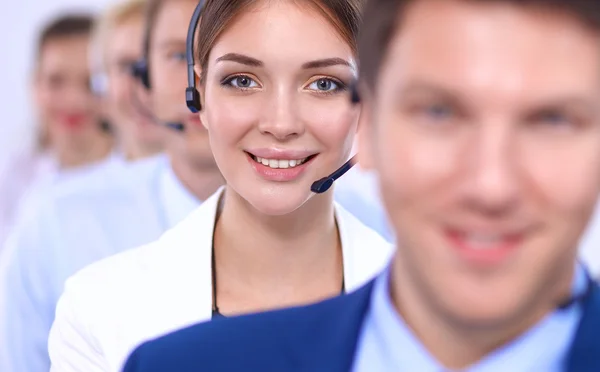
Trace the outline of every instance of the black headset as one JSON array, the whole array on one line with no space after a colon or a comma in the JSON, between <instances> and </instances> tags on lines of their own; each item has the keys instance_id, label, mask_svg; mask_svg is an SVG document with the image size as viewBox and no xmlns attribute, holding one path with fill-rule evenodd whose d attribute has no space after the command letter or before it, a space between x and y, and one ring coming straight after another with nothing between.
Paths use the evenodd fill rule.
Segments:
<instances>
[{"instance_id":1,"label":"black headset","mask_svg":"<svg viewBox=\"0 0 600 372\"><path fill-rule=\"evenodd\" d=\"M150 77L149 72L149 65L150 37L152 27L151 23L147 16L143 37L143 51L142 58L136 62L132 66L132 75L139 80L142 84L147 90L151 89Z\"/></svg>"},{"instance_id":2,"label":"black headset","mask_svg":"<svg viewBox=\"0 0 600 372\"><path fill-rule=\"evenodd\" d=\"M202 108L200 95L196 85L196 77L194 69L195 64L194 51L194 39L199 23L200 17L205 5L205 0L200 0L196 7L192 16L188 30L186 42L186 52L187 70L188 86L186 89L185 94L186 104L192 113L196 113L200 112Z\"/></svg>"}]
</instances>

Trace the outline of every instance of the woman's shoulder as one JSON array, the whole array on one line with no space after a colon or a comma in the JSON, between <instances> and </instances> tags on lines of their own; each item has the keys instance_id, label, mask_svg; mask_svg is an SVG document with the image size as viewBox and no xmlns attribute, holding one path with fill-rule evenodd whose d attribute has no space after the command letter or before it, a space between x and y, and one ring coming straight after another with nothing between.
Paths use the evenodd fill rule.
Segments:
<instances>
[{"instance_id":1,"label":"woman's shoulder","mask_svg":"<svg viewBox=\"0 0 600 372\"><path fill-rule=\"evenodd\" d=\"M142 290L151 287L153 282L163 288L169 287L167 283L172 282L189 271L199 272L210 271L210 251L214 221L212 209L217 209L209 204L202 204L181 222L165 232L155 241L117 254L103 259L85 267L70 278L68 283L70 288L77 288L79 293L89 293L98 298L104 297L101 301L113 301L119 296L125 296L132 291Z\"/></svg>"},{"instance_id":2,"label":"woman's shoulder","mask_svg":"<svg viewBox=\"0 0 600 372\"><path fill-rule=\"evenodd\" d=\"M344 236L348 236L348 239L355 243L367 243L378 246L386 247L390 247L391 243L384 238L380 233L367 225L353 213L349 211L342 205L336 202L335 204L336 220L343 241Z\"/></svg>"}]
</instances>

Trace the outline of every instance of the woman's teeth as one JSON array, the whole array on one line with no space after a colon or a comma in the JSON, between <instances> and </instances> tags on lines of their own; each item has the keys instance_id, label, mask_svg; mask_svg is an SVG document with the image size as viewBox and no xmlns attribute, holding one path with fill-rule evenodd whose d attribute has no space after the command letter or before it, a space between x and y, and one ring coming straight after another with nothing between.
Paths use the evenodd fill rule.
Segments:
<instances>
[{"instance_id":1,"label":"woman's teeth","mask_svg":"<svg viewBox=\"0 0 600 372\"><path fill-rule=\"evenodd\" d=\"M292 168L300 165L307 161L308 157L307 158L299 159L285 160L269 159L252 156L253 159L257 162L274 169L285 168Z\"/></svg>"}]
</instances>

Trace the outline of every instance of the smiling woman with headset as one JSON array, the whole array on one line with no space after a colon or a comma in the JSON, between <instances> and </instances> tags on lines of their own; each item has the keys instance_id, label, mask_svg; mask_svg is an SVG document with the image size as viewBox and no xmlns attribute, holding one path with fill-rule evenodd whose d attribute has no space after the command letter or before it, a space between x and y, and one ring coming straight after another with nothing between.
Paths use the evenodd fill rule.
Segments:
<instances>
[{"instance_id":1,"label":"smiling woman with headset","mask_svg":"<svg viewBox=\"0 0 600 372\"><path fill-rule=\"evenodd\" d=\"M49 342L53 371L118 371L129 353L142 342L190 324L217 317L310 303L356 289L385 268L393 248L379 236L334 202L331 182L351 166L348 162L361 111L349 101L349 86L356 76L356 40L360 18L359 0L315 0L302 2L290 1L211 0L197 6L188 34L189 87L186 92L188 106L199 113L202 125L207 128L213 155L227 183L183 222L163 235L157 242L126 252L90 266L71 278L59 303ZM191 14L195 4L187 0Z\"/></svg>"}]
</instances>

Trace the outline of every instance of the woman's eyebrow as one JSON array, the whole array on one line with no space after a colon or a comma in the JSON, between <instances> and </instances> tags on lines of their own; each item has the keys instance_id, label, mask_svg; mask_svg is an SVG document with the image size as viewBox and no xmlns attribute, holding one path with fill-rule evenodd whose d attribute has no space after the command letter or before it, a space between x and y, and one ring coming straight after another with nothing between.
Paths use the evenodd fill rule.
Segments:
<instances>
[{"instance_id":1,"label":"woman's eyebrow","mask_svg":"<svg viewBox=\"0 0 600 372\"><path fill-rule=\"evenodd\" d=\"M355 67L349 62L342 58L336 57L331 58L327 58L321 59L305 62L302 66L303 69L313 69L329 67L334 66L347 66L353 68ZM233 62L253 67L260 67L265 66L263 62L253 57L237 53L227 53L220 57L215 61L219 62L226 61Z\"/></svg>"},{"instance_id":2,"label":"woman's eyebrow","mask_svg":"<svg viewBox=\"0 0 600 372\"><path fill-rule=\"evenodd\" d=\"M304 69L312 69L328 67L335 66L339 65L346 66L353 68L353 66L350 62L338 57L333 58L328 58L310 61L303 64L302 67Z\"/></svg>"},{"instance_id":3,"label":"woman's eyebrow","mask_svg":"<svg viewBox=\"0 0 600 372\"><path fill-rule=\"evenodd\" d=\"M216 59L217 62L226 61L234 62L249 66L256 67L261 67L265 64L261 61L252 57L241 54L235 53L228 53Z\"/></svg>"}]
</instances>

